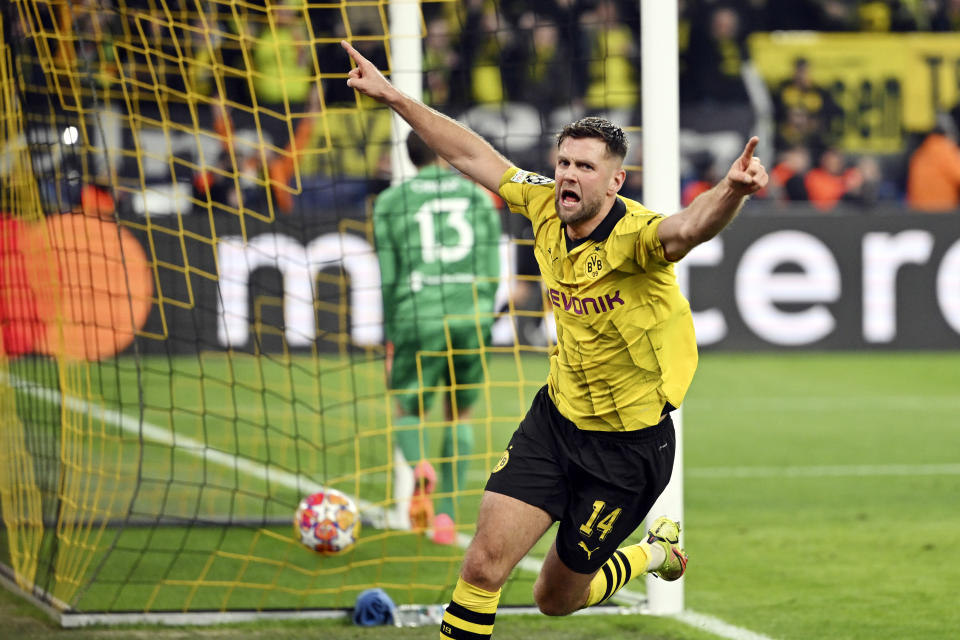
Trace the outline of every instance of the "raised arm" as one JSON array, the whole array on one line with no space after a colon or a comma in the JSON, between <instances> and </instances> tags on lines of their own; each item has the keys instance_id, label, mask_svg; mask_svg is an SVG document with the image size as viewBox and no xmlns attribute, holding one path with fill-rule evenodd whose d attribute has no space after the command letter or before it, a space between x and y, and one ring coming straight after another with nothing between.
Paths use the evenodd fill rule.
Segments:
<instances>
[{"instance_id":1,"label":"raised arm","mask_svg":"<svg viewBox=\"0 0 960 640\"><path fill-rule=\"evenodd\" d=\"M511 163L479 135L452 119L401 92L388 82L377 68L345 41L340 42L356 65L348 74L347 85L387 105L411 125L429 147L453 166L493 192L498 192L500 179Z\"/></svg>"},{"instance_id":2,"label":"raised arm","mask_svg":"<svg viewBox=\"0 0 960 640\"><path fill-rule=\"evenodd\" d=\"M759 140L753 136L747 143L741 156L734 162L723 180L709 190L701 194L683 210L664 219L657 230L667 258L672 261L680 260L696 246L714 237L730 223L740 210L746 198L766 186L768 178L765 168L753 154Z\"/></svg>"}]
</instances>

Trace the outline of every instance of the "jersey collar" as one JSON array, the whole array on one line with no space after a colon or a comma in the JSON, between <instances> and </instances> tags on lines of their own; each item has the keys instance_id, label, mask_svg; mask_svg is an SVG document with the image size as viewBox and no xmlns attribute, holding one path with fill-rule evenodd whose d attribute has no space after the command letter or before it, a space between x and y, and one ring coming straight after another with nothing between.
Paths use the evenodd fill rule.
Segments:
<instances>
[{"instance_id":1,"label":"jersey collar","mask_svg":"<svg viewBox=\"0 0 960 640\"><path fill-rule=\"evenodd\" d=\"M575 240L570 239L565 230L566 224L562 223L561 228L566 244L566 248L569 253L572 250L589 239L595 242L601 242L607 239L615 226L624 216L626 212L626 205L618 195L613 205L605 217L600 223L588 236Z\"/></svg>"}]
</instances>

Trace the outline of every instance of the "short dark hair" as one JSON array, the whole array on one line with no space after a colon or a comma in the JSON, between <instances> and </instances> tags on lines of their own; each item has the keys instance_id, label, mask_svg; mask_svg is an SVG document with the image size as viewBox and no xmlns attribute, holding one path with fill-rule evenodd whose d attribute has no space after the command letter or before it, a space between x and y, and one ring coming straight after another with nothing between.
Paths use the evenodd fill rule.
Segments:
<instances>
[{"instance_id":1,"label":"short dark hair","mask_svg":"<svg viewBox=\"0 0 960 640\"><path fill-rule=\"evenodd\" d=\"M406 141L407 151L411 161L418 169L430 164L437 160L438 156L436 152L428 146L418 134L414 131L410 131Z\"/></svg>"},{"instance_id":2,"label":"short dark hair","mask_svg":"<svg viewBox=\"0 0 960 640\"><path fill-rule=\"evenodd\" d=\"M558 148L565 138L595 138L603 140L609 153L622 159L626 157L628 146L628 141L622 129L604 118L589 116L567 125L563 128L557 136L557 142Z\"/></svg>"}]
</instances>

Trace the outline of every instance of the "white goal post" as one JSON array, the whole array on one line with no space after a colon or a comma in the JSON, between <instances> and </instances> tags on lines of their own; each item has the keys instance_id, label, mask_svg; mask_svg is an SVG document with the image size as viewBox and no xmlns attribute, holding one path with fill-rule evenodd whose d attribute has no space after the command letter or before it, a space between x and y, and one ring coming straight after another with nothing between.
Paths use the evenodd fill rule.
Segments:
<instances>
[{"instance_id":1,"label":"white goal post","mask_svg":"<svg viewBox=\"0 0 960 640\"><path fill-rule=\"evenodd\" d=\"M388 9L390 36L389 40L392 57L392 82L397 89L417 100L422 99L422 47L420 0L391 0ZM405 142L411 129L410 125L394 112L391 112L392 124L391 164L393 168L391 182L395 185L411 178L416 174L416 170L407 154Z\"/></svg>"},{"instance_id":2,"label":"white goal post","mask_svg":"<svg viewBox=\"0 0 960 640\"><path fill-rule=\"evenodd\" d=\"M676 0L641 0L642 117L643 171L643 204L652 210L665 213L677 212L680 207L679 95L678 7ZM665 514L683 523L683 429L682 408L672 413L676 431L676 460L671 482L651 511L653 515ZM684 610L684 578L670 583L648 576L647 581L648 606L651 613L661 615L678 614ZM677 266L677 277L686 293L686 270L681 261Z\"/></svg>"}]
</instances>

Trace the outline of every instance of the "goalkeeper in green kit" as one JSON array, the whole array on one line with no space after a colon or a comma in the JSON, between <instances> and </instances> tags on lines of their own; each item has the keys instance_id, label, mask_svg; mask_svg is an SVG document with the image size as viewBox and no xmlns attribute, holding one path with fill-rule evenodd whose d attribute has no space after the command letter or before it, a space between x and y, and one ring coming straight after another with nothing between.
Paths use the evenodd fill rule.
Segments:
<instances>
[{"instance_id":1,"label":"goalkeeper in green kit","mask_svg":"<svg viewBox=\"0 0 960 640\"><path fill-rule=\"evenodd\" d=\"M452 545L456 540L454 495L465 488L468 466L466 457L473 452L473 432L468 420L484 376L482 347L488 343L499 273L500 217L487 190L454 172L412 131L407 139L407 151L418 172L416 176L381 193L376 200L373 216L376 251L380 262L387 351L387 380L398 409L394 422L395 462L395 499L402 518L409 515L411 527L420 530L432 529L434 542ZM422 416L429 410L436 387L450 387L445 396L445 420L451 425L444 428L439 477L439 498L435 518L432 496L438 479L427 458L429 447L426 430L421 429Z\"/></svg>"}]
</instances>

